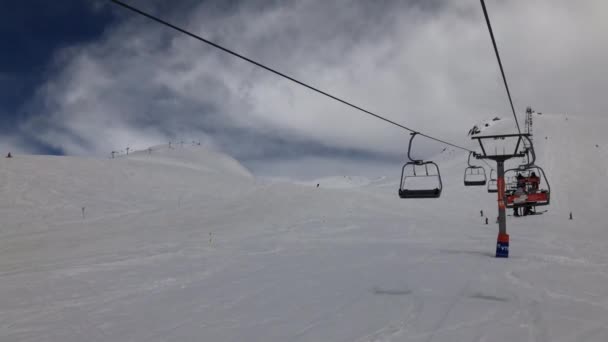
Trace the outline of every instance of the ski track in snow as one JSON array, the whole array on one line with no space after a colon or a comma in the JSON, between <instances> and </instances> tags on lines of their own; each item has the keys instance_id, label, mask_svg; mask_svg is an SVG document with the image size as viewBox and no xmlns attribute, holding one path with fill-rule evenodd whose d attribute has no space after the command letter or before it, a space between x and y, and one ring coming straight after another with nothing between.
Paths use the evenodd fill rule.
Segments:
<instances>
[{"instance_id":1,"label":"ski track in snow","mask_svg":"<svg viewBox=\"0 0 608 342\"><path fill-rule=\"evenodd\" d=\"M506 260L493 258L497 229L493 221L496 199L481 188L464 188L461 183L467 155L455 153L442 154L439 165L444 179L444 192L439 200L406 201L397 199L398 174L374 180L345 176L329 177L305 183L258 182L232 158L194 146L169 149L161 147L112 160L18 155L0 164L0 341L423 341L607 341L608 335L608 258L605 252L606 231L602 213L607 197L602 187L585 180L608 176L603 129L608 121L589 123L571 116L544 114L535 118L535 140L539 163L550 178L553 203L543 215L508 219L512 256ZM488 226L478 214L481 208L491 218ZM575 220L566 219L572 210Z\"/></svg>"}]
</instances>

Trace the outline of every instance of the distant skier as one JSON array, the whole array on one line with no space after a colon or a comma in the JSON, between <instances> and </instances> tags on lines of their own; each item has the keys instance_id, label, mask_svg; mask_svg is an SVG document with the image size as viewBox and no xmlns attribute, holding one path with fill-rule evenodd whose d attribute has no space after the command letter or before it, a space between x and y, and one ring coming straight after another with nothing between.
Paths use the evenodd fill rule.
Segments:
<instances>
[{"instance_id":1,"label":"distant skier","mask_svg":"<svg viewBox=\"0 0 608 342\"><path fill-rule=\"evenodd\" d=\"M9 152L6 157L7 158L12 158L12 154Z\"/></svg>"},{"instance_id":2,"label":"distant skier","mask_svg":"<svg viewBox=\"0 0 608 342\"><path fill-rule=\"evenodd\" d=\"M570 212L569 217L570 220L573 220L573 216L572 212Z\"/></svg>"},{"instance_id":3,"label":"distant skier","mask_svg":"<svg viewBox=\"0 0 608 342\"><path fill-rule=\"evenodd\" d=\"M483 214L483 210L480 210L480 216L483 217L484 215Z\"/></svg>"},{"instance_id":4,"label":"distant skier","mask_svg":"<svg viewBox=\"0 0 608 342\"><path fill-rule=\"evenodd\" d=\"M486 216L485 220L485 224L488 225L488 219Z\"/></svg>"},{"instance_id":5,"label":"distant skier","mask_svg":"<svg viewBox=\"0 0 608 342\"><path fill-rule=\"evenodd\" d=\"M321 184L317 183L316 187L319 188L319 185Z\"/></svg>"}]
</instances>

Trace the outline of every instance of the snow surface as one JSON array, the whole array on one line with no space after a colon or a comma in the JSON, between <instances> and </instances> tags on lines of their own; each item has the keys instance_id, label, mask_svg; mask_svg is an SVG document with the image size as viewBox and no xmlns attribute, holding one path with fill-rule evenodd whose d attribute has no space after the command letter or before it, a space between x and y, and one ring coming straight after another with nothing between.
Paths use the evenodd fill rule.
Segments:
<instances>
[{"instance_id":1,"label":"snow surface","mask_svg":"<svg viewBox=\"0 0 608 342\"><path fill-rule=\"evenodd\" d=\"M373 183L378 183L383 181L387 178L383 177L372 179L367 178L369 177L359 176L335 176L333 177L325 177L319 178L311 181L299 182L295 182L298 184L313 186L319 185L325 188L338 189L357 188L365 186L369 186Z\"/></svg>"},{"instance_id":2,"label":"snow surface","mask_svg":"<svg viewBox=\"0 0 608 342\"><path fill-rule=\"evenodd\" d=\"M467 154L448 150L437 159L445 182L441 199L401 200L396 196L400 170L384 179L338 178L325 179L321 186L257 181L233 159L197 146L152 149L109 160L22 155L0 160L0 341L500 341L608 341L608 258L606 254L608 227L603 218L607 196L602 182L608 174L606 120L585 121L581 118L545 114L535 117L535 143L539 165L545 169L552 187L552 204L543 215L508 220L511 243L510 259L494 259L496 235L496 197L481 187L464 188L462 180ZM486 226L480 210L490 218ZM567 220L571 210L575 220Z\"/></svg>"}]
</instances>

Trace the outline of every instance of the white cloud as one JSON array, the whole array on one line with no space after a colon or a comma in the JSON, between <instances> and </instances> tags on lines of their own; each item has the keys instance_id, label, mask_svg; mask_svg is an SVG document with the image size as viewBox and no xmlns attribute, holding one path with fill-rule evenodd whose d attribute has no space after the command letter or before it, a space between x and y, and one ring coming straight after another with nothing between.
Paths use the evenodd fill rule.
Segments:
<instances>
[{"instance_id":1,"label":"white cloud","mask_svg":"<svg viewBox=\"0 0 608 342\"><path fill-rule=\"evenodd\" d=\"M56 59L54 77L41 87L32 106L38 113L22 126L30 135L69 154L105 154L128 145L146 147L172 138L209 140L241 158L263 156L265 150L277 150L276 141L318 144L336 149L347 149L386 155L403 155L409 136L402 131L236 59L185 36L138 17L131 18L108 30L103 40L63 51ZM361 106L422 131L462 144L471 144L465 136L473 122L495 115L510 115L482 12L477 1L448 1L426 8L405 2L327 1L284 1L272 5L246 2L229 12L217 10L209 3L170 13L158 13L199 34ZM606 107L606 80L601 73L608 55L608 27L602 15L608 8L604 1L513 1L487 2L517 109L523 111L528 104L543 111L601 115Z\"/></svg>"}]
</instances>

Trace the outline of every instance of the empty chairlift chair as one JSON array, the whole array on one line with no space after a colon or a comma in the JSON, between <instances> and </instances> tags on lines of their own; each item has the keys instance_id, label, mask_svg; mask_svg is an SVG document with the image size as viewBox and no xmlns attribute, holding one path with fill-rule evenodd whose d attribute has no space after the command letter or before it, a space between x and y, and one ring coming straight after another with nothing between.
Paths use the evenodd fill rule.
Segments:
<instances>
[{"instance_id":1,"label":"empty chairlift chair","mask_svg":"<svg viewBox=\"0 0 608 342\"><path fill-rule=\"evenodd\" d=\"M417 133L413 132L408 147L408 158L410 161L405 164L402 169L399 193L399 198L436 198L440 197L442 190L442 182L438 165L431 161L416 160L411 157L411 148L413 139Z\"/></svg>"},{"instance_id":2,"label":"empty chairlift chair","mask_svg":"<svg viewBox=\"0 0 608 342\"><path fill-rule=\"evenodd\" d=\"M496 171L493 169L491 169L490 176L488 181L488 185L487 189L488 193L496 193L498 192L497 183L497 178Z\"/></svg>"},{"instance_id":3,"label":"empty chairlift chair","mask_svg":"<svg viewBox=\"0 0 608 342\"><path fill-rule=\"evenodd\" d=\"M487 181L485 170L483 167L470 164L470 159L474 152L470 152L468 159L468 166L465 170L464 177L464 186L485 186Z\"/></svg>"}]
</instances>

